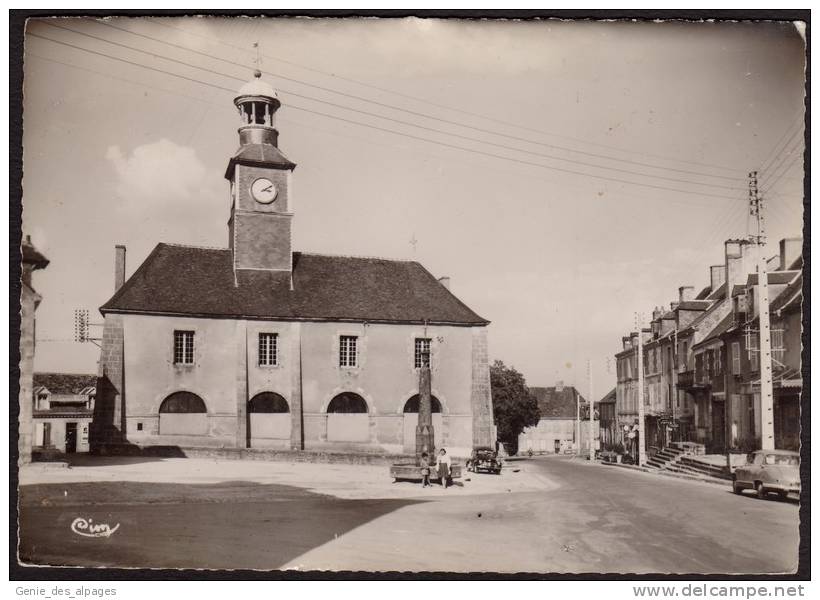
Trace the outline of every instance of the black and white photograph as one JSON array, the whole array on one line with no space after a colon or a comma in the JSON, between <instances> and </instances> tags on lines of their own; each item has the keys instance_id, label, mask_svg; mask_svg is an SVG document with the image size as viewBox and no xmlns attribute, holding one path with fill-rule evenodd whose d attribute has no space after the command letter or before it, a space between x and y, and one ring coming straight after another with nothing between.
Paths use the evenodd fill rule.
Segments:
<instances>
[{"instance_id":1,"label":"black and white photograph","mask_svg":"<svg viewBox=\"0 0 820 600\"><path fill-rule=\"evenodd\" d=\"M432 574L518 576L807 578L809 505L808 105L809 22L784 12L781 18L606 18L310 14L18 14L19 74L11 80L12 105L10 265L10 389L12 520L11 560L18 579L100 577L126 568L125 580L158 573L257 572L279 577L397 574L410 579Z\"/></svg>"}]
</instances>

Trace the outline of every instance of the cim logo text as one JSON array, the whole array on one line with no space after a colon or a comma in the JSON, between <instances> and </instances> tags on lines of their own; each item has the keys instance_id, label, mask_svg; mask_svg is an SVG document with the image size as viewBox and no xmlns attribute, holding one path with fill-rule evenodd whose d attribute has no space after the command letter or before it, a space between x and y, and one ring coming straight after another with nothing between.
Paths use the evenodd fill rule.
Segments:
<instances>
[{"instance_id":1,"label":"cim logo text","mask_svg":"<svg viewBox=\"0 0 820 600\"><path fill-rule=\"evenodd\" d=\"M77 517L71 524L70 529L76 534L85 537L92 537L96 538L103 537L110 537L119 527L119 523L112 527L105 523L93 523L92 519L87 520L81 517Z\"/></svg>"}]
</instances>

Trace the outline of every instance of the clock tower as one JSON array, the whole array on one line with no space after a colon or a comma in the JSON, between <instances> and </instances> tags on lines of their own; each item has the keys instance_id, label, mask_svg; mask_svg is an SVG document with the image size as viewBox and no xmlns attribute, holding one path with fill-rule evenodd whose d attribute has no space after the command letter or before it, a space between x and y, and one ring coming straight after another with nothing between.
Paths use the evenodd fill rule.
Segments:
<instances>
[{"instance_id":1,"label":"clock tower","mask_svg":"<svg viewBox=\"0 0 820 600\"><path fill-rule=\"evenodd\" d=\"M239 129L240 147L230 160L225 176L231 183L231 210L229 222L229 246L232 251L234 270L292 271L291 231L293 214L290 181L295 164L287 159L278 147L278 132L274 115L281 104L271 86L261 81L261 74L257 69L253 79L242 87L234 101L242 121Z\"/></svg>"}]
</instances>

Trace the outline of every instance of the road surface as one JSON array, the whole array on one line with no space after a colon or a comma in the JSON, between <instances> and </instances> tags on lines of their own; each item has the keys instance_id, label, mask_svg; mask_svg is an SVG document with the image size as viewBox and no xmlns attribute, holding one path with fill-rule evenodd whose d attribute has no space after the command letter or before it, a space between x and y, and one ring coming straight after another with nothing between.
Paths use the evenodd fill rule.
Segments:
<instances>
[{"instance_id":1,"label":"road surface","mask_svg":"<svg viewBox=\"0 0 820 600\"><path fill-rule=\"evenodd\" d=\"M21 558L37 564L129 567L402 571L473 571L567 573L785 573L797 570L799 504L733 495L728 487L671 478L611 466L595 465L564 457L543 457L519 463L556 483L550 491L407 499L345 500L287 486L236 482L202 485L154 484L121 482L36 485L21 487ZM120 528L108 537L84 537L70 530L76 518Z\"/></svg>"}]
</instances>

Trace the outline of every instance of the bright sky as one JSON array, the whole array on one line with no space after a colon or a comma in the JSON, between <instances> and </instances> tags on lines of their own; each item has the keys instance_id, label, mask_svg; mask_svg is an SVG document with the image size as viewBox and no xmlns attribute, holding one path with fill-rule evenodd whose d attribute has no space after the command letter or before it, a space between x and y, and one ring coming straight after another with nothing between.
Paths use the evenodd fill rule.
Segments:
<instances>
[{"instance_id":1,"label":"bright sky","mask_svg":"<svg viewBox=\"0 0 820 600\"><path fill-rule=\"evenodd\" d=\"M633 328L633 314L676 299L678 285L706 286L709 265L722 262L723 239L748 235L747 172L761 170L770 243L802 232L804 46L799 30L791 24L528 22L468 22L427 19L132 19L101 22L70 19L30 22L25 56L24 231L52 261L33 283L44 298L38 312L36 370L96 372L97 347L72 343L74 308L97 309L113 292L113 245L127 245L129 276L158 241L226 247L229 204L225 167L238 142L233 92L251 77L257 40L265 79L280 91L280 147L296 164L294 250L417 259L436 276L450 275L454 293L490 321L490 355L520 369L530 385L552 385L559 378L587 393L586 361L591 360L596 399L615 386L614 355L623 334Z\"/></svg>"}]
</instances>

